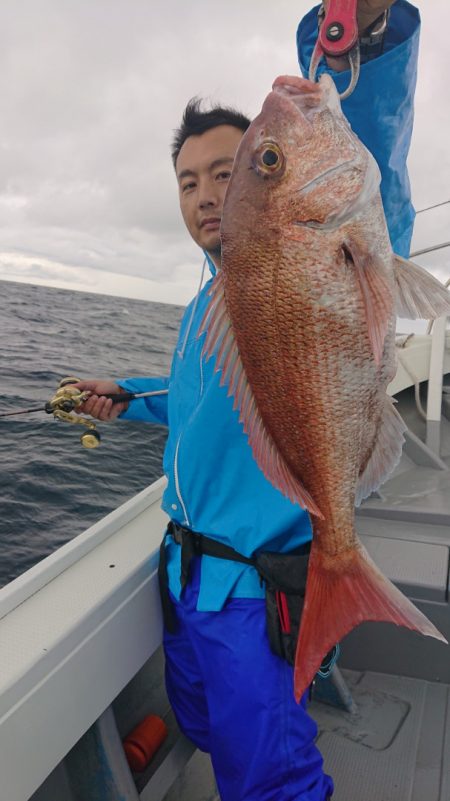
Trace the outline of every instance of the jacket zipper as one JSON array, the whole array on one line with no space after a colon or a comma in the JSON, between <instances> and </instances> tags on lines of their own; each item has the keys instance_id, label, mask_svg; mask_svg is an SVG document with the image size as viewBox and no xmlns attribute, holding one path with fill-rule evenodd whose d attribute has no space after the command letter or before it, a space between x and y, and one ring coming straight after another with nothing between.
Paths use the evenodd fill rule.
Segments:
<instances>
[{"instance_id":1,"label":"jacket zipper","mask_svg":"<svg viewBox=\"0 0 450 801\"><path fill-rule=\"evenodd\" d=\"M174 462L174 477L176 494L183 511L184 515L184 519L183 523L190 527L190 521L188 516L186 507L182 497L181 492L179 481L178 466L178 454L181 437L180 433L177 443L175 451Z\"/></svg>"},{"instance_id":2,"label":"jacket zipper","mask_svg":"<svg viewBox=\"0 0 450 801\"><path fill-rule=\"evenodd\" d=\"M181 350L178 350L177 353L180 359L184 359L185 350L197 308L199 297L203 284L205 269L208 262L205 255L202 267L200 282L189 321ZM178 453L182 434L180 433L176 445L174 459L174 477L176 494L183 511L184 517L184 523L189 526L191 525L185 504L181 492L179 480L178 465ZM201 356L200 357L200 398L203 393L203 368Z\"/></svg>"}]
</instances>

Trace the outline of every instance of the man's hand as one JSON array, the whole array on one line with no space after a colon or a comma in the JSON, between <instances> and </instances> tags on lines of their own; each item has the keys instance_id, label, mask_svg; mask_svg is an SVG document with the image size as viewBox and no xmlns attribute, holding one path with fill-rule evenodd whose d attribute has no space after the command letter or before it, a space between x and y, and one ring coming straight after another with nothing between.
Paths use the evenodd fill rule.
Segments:
<instances>
[{"instance_id":1,"label":"man's hand","mask_svg":"<svg viewBox=\"0 0 450 801\"><path fill-rule=\"evenodd\" d=\"M359 35L362 36L374 21L380 17L382 13L388 9L394 4L395 0L358 0L357 11L357 18ZM326 58L329 67L335 71L340 72L349 68L348 60L346 56L336 57L327 57ZM322 0L326 13L329 6L330 0Z\"/></svg>"},{"instance_id":2,"label":"man's hand","mask_svg":"<svg viewBox=\"0 0 450 801\"><path fill-rule=\"evenodd\" d=\"M358 0L357 11L357 17L359 33L360 35L364 34L368 27L385 11L392 6L395 0ZM325 11L327 12L330 0L324 0Z\"/></svg>"},{"instance_id":3,"label":"man's hand","mask_svg":"<svg viewBox=\"0 0 450 801\"><path fill-rule=\"evenodd\" d=\"M123 392L124 390L112 381L104 380L89 379L89 380L79 382L73 385L81 391L90 391L91 395L82 405L77 408L77 412L89 415L101 421L112 421L117 418L119 414L128 408L128 402L115 403L110 399L105 398L104 395Z\"/></svg>"},{"instance_id":4,"label":"man's hand","mask_svg":"<svg viewBox=\"0 0 450 801\"><path fill-rule=\"evenodd\" d=\"M359 33L360 35L364 34L368 27L385 11L392 6L395 0L358 0L357 13L357 17Z\"/></svg>"}]
</instances>

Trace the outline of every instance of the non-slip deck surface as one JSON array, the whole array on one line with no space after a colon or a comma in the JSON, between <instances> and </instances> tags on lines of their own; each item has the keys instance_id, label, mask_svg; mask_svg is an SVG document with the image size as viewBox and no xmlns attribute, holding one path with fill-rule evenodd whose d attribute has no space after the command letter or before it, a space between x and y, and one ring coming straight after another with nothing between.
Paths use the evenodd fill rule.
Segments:
<instances>
[{"instance_id":1,"label":"non-slip deck surface","mask_svg":"<svg viewBox=\"0 0 450 801\"><path fill-rule=\"evenodd\" d=\"M326 770L333 776L335 783L334 801L450 801L450 687L398 676L370 673L359 674L351 671L344 671L359 711L354 716L319 703L312 703L311 712L318 724L320 733L318 743L324 758Z\"/></svg>"},{"instance_id":2,"label":"non-slip deck surface","mask_svg":"<svg viewBox=\"0 0 450 801\"><path fill-rule=\"evenodd\" d=\"M450 801L450 686L385 674L344 671L344 676L352 691L359 712L354 716L315 701L309 708L319 727L318 745L324 757L325 770L332 775L335 783L334 801ZM177 801L181 798L194 801L220 801L216 793L210 761L207 755L196 752L190 763L166 796L165 801Z\"/></svg>"}]
</instances>

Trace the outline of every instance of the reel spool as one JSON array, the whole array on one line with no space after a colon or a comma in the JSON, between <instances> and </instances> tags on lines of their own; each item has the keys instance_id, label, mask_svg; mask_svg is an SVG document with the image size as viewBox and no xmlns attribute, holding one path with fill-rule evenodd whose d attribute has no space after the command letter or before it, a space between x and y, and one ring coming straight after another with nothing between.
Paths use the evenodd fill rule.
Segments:
<instances>
[{"instance_id":1,"label":"reel spool","mask_svg":"<svg viewBox=\"0 0 450 801\"><path fill-rule=\"evenodd\" d=\"M48 414L52 414L56 419L73 424L79 424L85 426L88 430L81 434L80 440L83 447L89 449L93 449L99 446L101 438L99 433L96 429L96 425L92 420L76 414L76 410L87 400L90 395L88 391L82 392L72 385L80 381L81 379L71 376L63 378L59 383L55 395L45 405L45 410Z\"/></svg>"}]
</instances>

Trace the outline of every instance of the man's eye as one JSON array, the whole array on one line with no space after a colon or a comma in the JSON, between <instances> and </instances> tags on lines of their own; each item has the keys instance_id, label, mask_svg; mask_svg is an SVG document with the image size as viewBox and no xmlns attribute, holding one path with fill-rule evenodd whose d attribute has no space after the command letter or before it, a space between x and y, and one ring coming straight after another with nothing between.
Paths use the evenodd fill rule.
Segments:
<instances>
[{"instance_id":1,"label":"man's eye","mask_svg":"<svg viewBox=\"0 0 450 801\"><path fill-rule=\"evenodd\" d=\"M228 181L231 176L231 170L226 170L222 171L216 175L216 180L223 181Z\"/></svg>"},{"instance_id":2,"label":"man's eye","mask_svg":"<svg viewBox=\"0 0 450 801\"><path fill-rule=\"evenodd\" d=\"M183 184L181 188L183 193L189 192L195 188L195 183L193 182L188 182L190 183Z\"/></svg>"}]
</instances>

